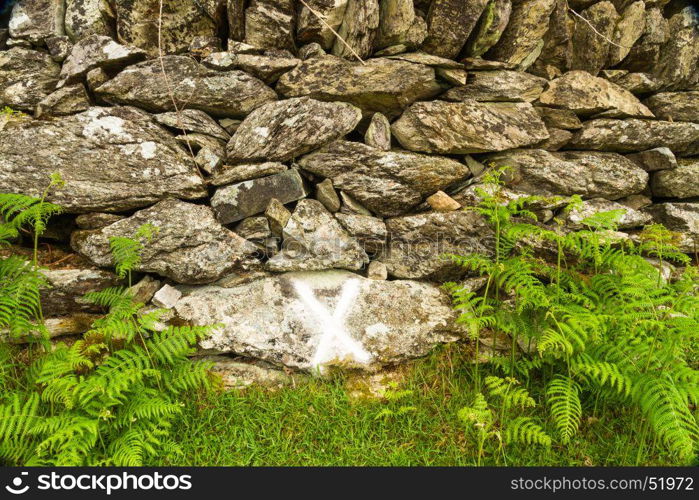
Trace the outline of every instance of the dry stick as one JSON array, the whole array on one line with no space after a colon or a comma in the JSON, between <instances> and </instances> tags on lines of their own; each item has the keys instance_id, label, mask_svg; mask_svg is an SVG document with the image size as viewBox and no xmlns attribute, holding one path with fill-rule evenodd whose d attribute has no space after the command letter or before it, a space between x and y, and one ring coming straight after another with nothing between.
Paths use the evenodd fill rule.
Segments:
<instances>
[{"instance_id":1,"label":"dry stick","mask_svg":"<svg viewBox=\"0 0 699 500\"><path fill-rule=\"evenodd\" d=\"M319 21L333 33L350 51L363 65L366 64L362 58L358 54L328 23L324 20L322 16L313 9L303 0L299 0L313 15L317 17Z\"/></svg>"},{"instance_id":2,"label":"dry stick","mask_svg":"<svg viewBox=\"0 0 699 500\"><path fill-rule=\"evenodd\" d=\"M592 30L597 35L605 40L609 43L615 46L626 49L631 49L633 46L627 46L621 45L612 41L608 37L601 33L592 25L590 21L568 6L568 10L573 14L584 21Z\"/></svg>"},{"instance_id":3,"label":"dry stick","mask_svg":"<svg viewBox=\"0 0 699 500\"><path fill-rule=\"evenodd\" d=\"M195 160L195 155L187 136L187 132L183 127L179 108L168 76L165 69L162 42L163 0L159 0L158 32L158 45L159 61L161 69L165 82L166 87L176 113L178 125L185 136L186 145L193 160Z\"/></svg>"}]
</instances>

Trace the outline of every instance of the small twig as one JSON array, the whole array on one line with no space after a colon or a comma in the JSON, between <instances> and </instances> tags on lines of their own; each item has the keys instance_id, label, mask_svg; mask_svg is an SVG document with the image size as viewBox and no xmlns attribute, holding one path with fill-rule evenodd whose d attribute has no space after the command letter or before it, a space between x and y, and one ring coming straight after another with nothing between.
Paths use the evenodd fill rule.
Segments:
<instances>
[{"instance_id":1,"label":"small twig","mask_svg":"<svg viewBox=\"0 0 699 500\"><path fill-rule=\"evenodd\" d=\"M313 9L303 0L299 0L313 15L317 17L319 21L333 33L349 50L363 65L366 64L356 51L327 23L320 14Z\"/></svg>"},{"instance_id":2,"label":"small twig","mask_svg":"<svg viewBox=\"0 0 699 500\"><path fill-rule=\"evenodd\" d=\"M597 35L605 40L609 43L615 46L626 49L631 49L633 46L626 46L618 44L611 40L606 36L598 31L592 24L590 21L574 10L568 6L568 10L573 14L584 21L592 30Z\"/></svg>"}]
</instances>

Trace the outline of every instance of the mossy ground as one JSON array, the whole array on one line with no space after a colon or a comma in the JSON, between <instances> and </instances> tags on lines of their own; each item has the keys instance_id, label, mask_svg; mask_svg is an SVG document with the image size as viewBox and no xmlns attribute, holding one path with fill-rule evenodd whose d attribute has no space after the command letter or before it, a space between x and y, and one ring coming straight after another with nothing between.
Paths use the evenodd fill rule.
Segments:
<instances>
[{"instance_id":1,"label":"mossy ground","mask_svg":"<svg viewBox=\"0 0 699 500\"><path fill-rule=\"evenodd\" d=\"M430 356L414 363L400 388L413 392L399 401L351 401L344 380L316 381L275 392L250 390L194 397L186 403L185 411L173 434L178 437L183 454L164 458L158 465L259 466L468 466L477 464L477 445L457 417L458 409L473 402L472 366L467 360L471 355L464 346L452 345L440 349ZM595 401L587 401L579 434L570 443L563 445L554 438L554 445L548 449L537 446L512 445L499 449L495 441L490 442L481 461L481 465L518 466L613 466L636 465L683 465L649 439L642 444L639 439L641 424L637 412L629 408L595 406ZM382 418L376 416L386 408L396 410L403 406L415 407L414 411ZM537 412L547 432L556 435L540 401ZM529 387L535 396L537 384L535 380ZM482 375L489 370L482 367Z\"/></svg>"}]
</instances>

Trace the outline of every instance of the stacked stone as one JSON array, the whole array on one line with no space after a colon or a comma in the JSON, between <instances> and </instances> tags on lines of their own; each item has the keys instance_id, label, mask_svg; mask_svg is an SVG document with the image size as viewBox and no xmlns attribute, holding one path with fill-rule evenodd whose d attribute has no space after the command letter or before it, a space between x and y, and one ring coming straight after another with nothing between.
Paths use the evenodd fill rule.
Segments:
<instances>
[{"instance_id":1,"label":"stacked stone","mask_svg":"<svg viewBox=\"0 0 699 500\"><path fill-rule=\"evenodd\" d=\"M161 228L145 249L140 269L152 290L156 278L177 287L166 302L180 320L227 325L202 346L210 352L231 353L302 369L335 364L373 369L426 353L433 344L456 338L460 332L438 281L463 278L463 271L442 258L443 253L488 252L490 231L482 217L459 208L477 203L476 188L490 166L511 166L506 188L508 195L583 196L583 207L567 217L572 230L590 213L625 208L620 228L630 237L654 220L680 233L682 250L693 254L699 246L699 11L687 0L304 0L185 0L164 2L161 17L159 0L26 0L15 4L7 28L0 27L0 104L27 114L0 118L0 191L39 195L55 170L67 183L49 196L75 218L69 246L99 268L110 268L109 236L130 236L144 222ZM344 327L370 358L337 349L318 362L319 332L333 328L303 309L303 286L337 306L347 283L358 280L360 294ZM71 274L66 294L102 286L106 272L86 267ZM85 314L62 303L55 315ZM561 206L542 209L544 223L554 217Z\"/></svg>"}]
</instances>

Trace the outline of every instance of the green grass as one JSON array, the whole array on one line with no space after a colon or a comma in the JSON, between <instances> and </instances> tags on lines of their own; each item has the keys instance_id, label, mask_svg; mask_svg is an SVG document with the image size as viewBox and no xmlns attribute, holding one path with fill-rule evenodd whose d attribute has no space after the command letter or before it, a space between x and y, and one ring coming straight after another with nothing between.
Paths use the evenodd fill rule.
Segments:
<instances>
[{"instance_id":1,"label":"green grass","mask_svg":"<svg viewBox=\"0 0 699 500\"><path fill-rule=\"evenodd\" d=\"M172 433L178 437L183 454L167 458L155 465L336 466L467 466L476 464L475 442L456 417L458 409L473 402L474 393L471 377L472 365L465 361L469 355L462 346L449 346L412 365L401 389L412 390L412 394L398 401L355 402L348 398L344 380L315 381L292 388L272 392L256 389L194 397L187 402L185 412ZM594 402L588 402L587 410L579 434L567 445L554 444L550 449L534 446L513 445L500 450L491 441L481 465L619 466L624 465L682 465L650 441L643 444L638 441L638 417L627 408L594 407ZM405 405L416 406L416 411L386 418L377 418L378 413L387 408L396 410ZM554 427L539 414L548 433L555 437Z\"/></svg>"}]
</instances>

